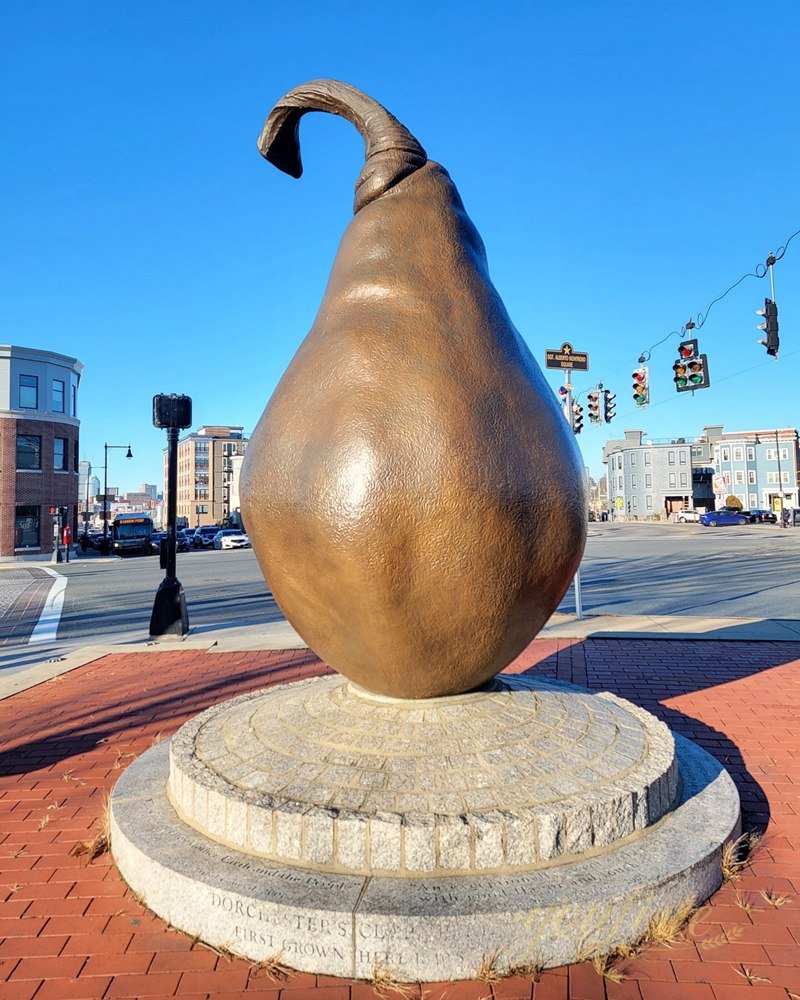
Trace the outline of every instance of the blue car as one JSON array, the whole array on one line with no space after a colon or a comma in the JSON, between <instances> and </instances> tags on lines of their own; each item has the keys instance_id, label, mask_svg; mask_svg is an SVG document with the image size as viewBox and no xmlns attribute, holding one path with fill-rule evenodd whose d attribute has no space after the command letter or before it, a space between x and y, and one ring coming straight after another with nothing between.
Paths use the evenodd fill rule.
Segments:
<instances>
[{"instance_id":1,"label":"blue car","mask_svg":"<svg viewBox=\"0 0 800 1000\"><path fill-rule=\"evenodd\" d=\"M742 525L750 523L750 518L743 513L725 510L717 510L705 513L700 516L699 520L702 525L712 527L726 525Z\"/></svg>"}]
</instances>

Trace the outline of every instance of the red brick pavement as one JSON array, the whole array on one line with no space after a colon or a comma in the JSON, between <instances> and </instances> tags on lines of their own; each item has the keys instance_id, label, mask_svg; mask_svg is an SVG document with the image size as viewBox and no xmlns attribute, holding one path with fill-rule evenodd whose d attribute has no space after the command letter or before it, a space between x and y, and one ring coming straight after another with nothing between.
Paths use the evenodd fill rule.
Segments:
<instances>
[{"instance_id":1,"label":"red brick pavement","mask_svg":"<svg viewBox=\"0 0 800 1000\"><path fill-rule=\"evenodd\" d=\"M172 733L186 718L221 700L252 689L326 672L327 668L307 651L214 653L172 651L108 656L0 702L0 1000L99 997L261 997L265 1000L366 1000L377 996L370 985L301 973L275 981L244 960L229 959L175 931L147 911L131 896L106 853L90 863L70 851L100 828L106 795L126 764L156 741ZM718 892L682 940L669 947L652 948L622 968L625 978L618 983L599 977L590 963L544 972L537 983L518 977L496 983L464 982L409 987L406 997L457 1000L773 1000L800 997L800 764L800 643L590 639L580 642L536 640L511 667L614 691L647 708L715 755L731 771L742 796L745 826L765 834L742 878Z\"/></svg>"}]
</instances>

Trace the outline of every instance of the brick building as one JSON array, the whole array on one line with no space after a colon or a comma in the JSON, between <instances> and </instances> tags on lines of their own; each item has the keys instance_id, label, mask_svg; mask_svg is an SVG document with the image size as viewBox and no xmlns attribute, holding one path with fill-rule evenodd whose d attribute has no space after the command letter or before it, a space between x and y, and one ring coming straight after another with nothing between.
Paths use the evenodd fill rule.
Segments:
<instances>
[{"instance_id":1,"label":"brick building","mask_svg":"<svg viewBox=\"0 0 800 1000\"><path fill-rule=\"evenodd\" d=\"M0 345L0 557L51 555L53 547L53 518L50 513L51 506L67 506L67 522L77 529L79 421L77 417L77 397L83 365L75 359L44 350Z\"/></svg>"},{"instance_id":2,"label":"brick building","mask_svg":"<svg viewBox=\"0 0 800 1000\"><path fill-rule=\"evenodd\" d=\"M231 505L231 490L234 473L233 458L244 453L247 443L241 426L216 426L203 426L180 439L178 444L177 495L177 518L192 527L218 524L230 519L233 509ZM164 482L167 483L167 452L164 448ZM164 498L166 504L167 492L165 487Z\"/></svg>"}]
</instances>

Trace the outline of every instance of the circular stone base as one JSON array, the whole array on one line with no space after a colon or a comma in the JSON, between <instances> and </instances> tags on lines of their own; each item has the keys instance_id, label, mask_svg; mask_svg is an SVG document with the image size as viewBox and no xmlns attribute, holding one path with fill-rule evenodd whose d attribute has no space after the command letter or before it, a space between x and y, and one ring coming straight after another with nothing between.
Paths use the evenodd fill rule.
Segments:
<instances>
[{"instance_id":1,"label":"circular stone base","mask_svg":"<svg viewBox=\"0 0 800 1000\"><path fill-rule=\"evenodd\" d=\"M171 924L208 943L258 962L278 956L285 964L303 971L369 980L378 969L400 981L436 981L474 977L489 956L501 955L501 971L530 964L546 967L563 964L637 940L655 914L707 898L721 883L721 847L740 833L739 798L730 776L715 759L682 737L675 737L681 791L674 807L655 824L600 853L529 871L491 875L377 876L332 873L270 862L211 840L182 821L168 800L169 744L166 740L133 762L116 784L111 801L111 842L113 855L124 878L149 907Z\"/></svg>"},{"instance_id":2,"label":"circular stone base","mask_svg":"<svg viewBox=\"0 0 800 1000\"><path fill-rule=\"evenodd\" d=\"M646 711L610 694L528 676L500 675L489 688L463 695L415 701L371 695L336 675L266 689L216 705L186 723L172 739L169 798L183 820L209 838L272 861L337 873L403 876L516 872L601 850L653 824L672 807L678 790L674 740L666 726Z\"/></svg>"}]
</instances>

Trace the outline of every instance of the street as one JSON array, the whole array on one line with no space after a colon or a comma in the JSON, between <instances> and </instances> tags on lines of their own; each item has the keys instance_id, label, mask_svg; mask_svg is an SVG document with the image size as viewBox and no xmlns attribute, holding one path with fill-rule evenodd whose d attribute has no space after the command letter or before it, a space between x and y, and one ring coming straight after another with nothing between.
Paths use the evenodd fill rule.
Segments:
<instances>
[{"instance_id":1,"label":"street","mask_svg":"<svg viewBox=\"0 0 800 1000\"><path fill-rule=\"evenodd\" d=\"M705 615L756 618L797 618L800 605L800 530L767 525L707 529L698 525L592 523L581 571L584 613L620 615ZM134 639L146 635L155 591L163 575L156 558L105 559L90 556L52 567L68 581L57 634L58 642L73 647L126 635ZM228 628L276 621L282 617L262 577L251 550L189 552L178 556L178 574L185 588L192 628ZM5 646L27 643L35 623L36 603L16 601L12 607L0 607ZM0 573L0 583L14 581L14 595L21 589L19 564ZM558 610L574 613L574 595L571 587ZM16 620L8 618L16 607Z\"/></svg>"}]
</instances>

